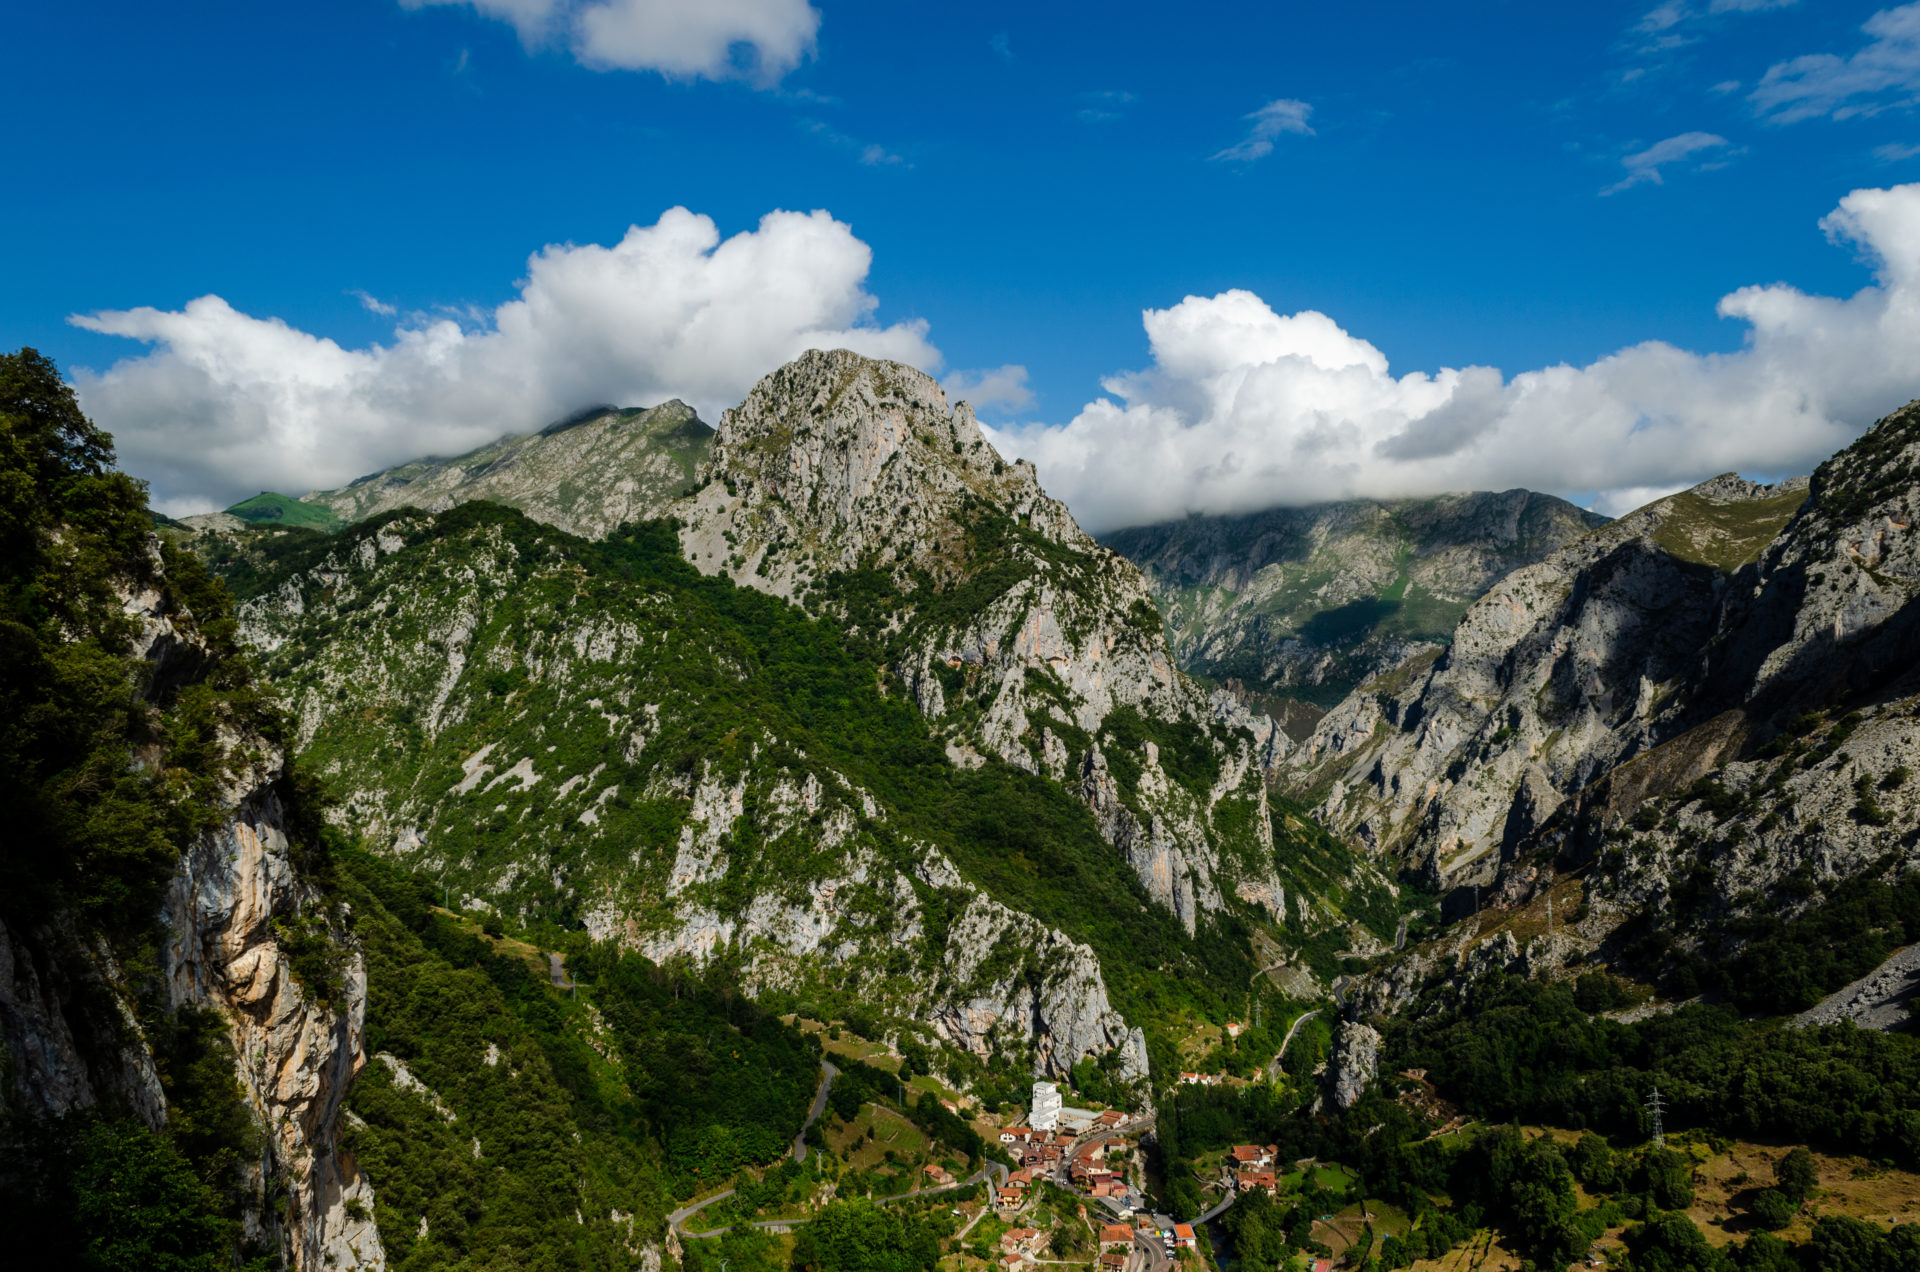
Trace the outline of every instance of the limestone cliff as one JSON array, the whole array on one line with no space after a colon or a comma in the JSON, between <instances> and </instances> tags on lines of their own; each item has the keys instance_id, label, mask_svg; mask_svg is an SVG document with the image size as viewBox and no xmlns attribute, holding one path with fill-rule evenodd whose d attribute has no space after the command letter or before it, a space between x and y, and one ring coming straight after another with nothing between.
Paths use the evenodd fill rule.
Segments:
<instances>
[{"instance_id":1,"label":"limestone cliff","mask_svg":"<svg viewBox=\"0 0 1920 1272\"><path fill-rule=\"evenodd\" d=\"M1724 477L1653 505L1508 578L1467 614L1447 655L1366 685L1331 714L1295 759L1292 780L1317 783L1323 814L1372 844L1422 863L1440 883L1478 886L1456 894L1454 914L1480 904L1482 913L1371 976L1348 997L1354 1015L1403 1009L1432 977L1476 978L1492 971L1566 975L1590 960L1613 961L1635 975L1689 985L1688 957L1726 958L1739 949L1754 917L1793 917L1849 879L1893 880L1920 868L1920 792L1909 779L1920 723L1920 404L1888 417L1806 480L1766 488ZM1864 1002L1905 976L1897 967L1855 991ZM1875 1023L1903 1018L1875 1007Z\"/></svg>"},{"instance_id":2,"label":"limestone cliff","mask_svg":"<svg viewBox=\"0 0 1920 1272\"><path fill-rule=\"evenodd\" d=\"M241 1089L264 1135L261 1157L247 1168L246 1237L254 1244L277 1249L298 1269L383 1268L385 1255L367 1212L371 1191L338 1145L342 1101L361 1064L366 983L358 954L337 915L298 867L281 752L246 721L238 721L217 742L216 824L194 837L166 889L158 923L164 939L157 962L168 1009L210 1009L228 1028ZM6 1089L11 1112L50 1116L97 1108L127 1113L154 1130L168 1124L169 1108L142 1020L141 985L70 915L54 913L38 924L0 928L0 1035L12 1079ZM156 550L142 572L120 593L151 710L165 712L161 697L190 688L223 659L171 587ZM305 923L333 949L338 981L325 999L297 979L279 933L288 922ZM145 762L164 766L168 757L156 751Z\"/></svg>"},{"instance_id":3,"label":"limestone cliff","mask_svg":"<svg viewBox=\"0 0 1920 1272\"><path fill-rule=\"evenodd\" d=\"M1638 510L1509 575L1467 610L1445 651L1420 655L1367 682L1336 707L1285 762L1288 782L1311 791L1326 823L1416 865L1437 885L1489 879L1504 852L1546 821L1566 797L1660 740L1691 676L1732 587L1730 569L1746 565L1806 498L1805 481L1775 488L1721 478Z\"/></svg>"},{"instance_id":4,"label":"limestone cliff","mask_svg":"<svg viewBox=\"0 0 1920 1272\"><path fill-rule=\"evenodd\" d=\"M589 931L656 960L740 966L745 988L836 1002L855 983L866 1009L930 1028L963 1049L1061 1075L1083 1056L1119 1050L1136 1073L1145 1071L1143 1044L1110 1004L1100 963L1089 946L987 894L836 756L857 759L874 730L898 730L927 755L886 747L883 762L945 764L917 721L872 694L873 667L845 662L830 630L755 592L713 592L676 556L669 536L586 545L506 511L473 507L435 516L410 513L343 532L242 603L243 630L289 697L298 747L348 795L341 815L408 866L456 886L467 904L515 913L576 915ZM829 685L798 714L787 691L795 678Z\"/></svg>"}]
</instances>

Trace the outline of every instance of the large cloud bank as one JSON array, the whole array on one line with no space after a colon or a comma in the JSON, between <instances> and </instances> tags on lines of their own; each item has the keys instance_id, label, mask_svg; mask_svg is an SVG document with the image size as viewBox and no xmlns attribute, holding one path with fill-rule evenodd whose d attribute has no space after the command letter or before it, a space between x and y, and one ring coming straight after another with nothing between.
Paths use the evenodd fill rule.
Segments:
<instances>
[{"instance_id":1,"label":"large cloud bank","mask_svg":"<svg viewBox=\"0 0 1920 1272\"><path fill-rule=\"evenodd\" d=\"M85 410L115 434L123 465L151 482L160 508L176 515L219 507L267 488L293 493L335 487L369 471L426 454L455 454L594 403L649 404L680 396L710 420L741 399L759 377L811 347L843 347L936 370L941 360L919 321L881 327L867 321L877 301L865 288L872 251L826 212L775 212L723 243L712 220L676 207L649 227L633 226L615 246L550 246L532 255L519 296L473 324L419 316L401 323L391 342L352 350L274 319L252 317L209 294L176 311L141 308L74 317L81 328L152 343L153 351L74 378Z\"/></svg>"},{"instance_id":2,"label":"large cloud bank","mask_svg":"<svg viewBox=\"0 0 1920 1272\"><path fill-rule=\"evenodd\" d=\"M1785 284L1745 287L1721 299L1717 312L1749 325L1741 350L1701 355L1657 341L1631 346L1585 367L1561 365L1512 376L1485 365L1393 377L1382 352L1317 311L1281 316L1251 292L1231 291L1143 314L1153 365L1103 381L1107 393L1063 426L1002 428L994 438L1003 452L1035 460L1043 483L1093 531L1171 519L1195 512L1222 513L1348 497L1392 498L1456 490L1524 487L1592 496L1595 508L1612 513L1725 470L1761 475L1805 472L1879 416L1920 394L1920 184L1850 193L1820 224L1837 244L1853 244L1875 265L1875 283L1846 299L1811 296Z\"/></svg>"}]
</instances>

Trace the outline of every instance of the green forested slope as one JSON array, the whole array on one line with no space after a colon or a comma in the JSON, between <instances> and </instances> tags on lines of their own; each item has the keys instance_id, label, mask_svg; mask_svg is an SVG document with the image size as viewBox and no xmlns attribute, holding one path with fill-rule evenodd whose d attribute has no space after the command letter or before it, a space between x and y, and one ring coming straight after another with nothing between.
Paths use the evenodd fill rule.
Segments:
<instances>
[{"instance_id":1,"label":"green forested slope","mask_svg":"<svg viewBox=\"0 0 1920 1272\"><path fill-rule=\"evenodd\" d=\"M840 903L876 939L856 963L867 1002L902 1008L940 975L944 929L964 902L914 873L930 844L999 901L1093 946L1122 1009L1152 1019L1192 1006L1218 1014L1247 981L1247 948L1228 918L1191 943L1170 914L1150 904L1124 861L1101 839L1085 806L1052 781L993 762L972 770L950 764L910 700L885 692L871 651L781 600L699 574L680 559L670 528L655 523L587 543L495 505L469 504L443 514L391 513L329 539L288 534L226 560L263 661L297 715L306 760L345 793L348 816L391 845L398 861L514 914L670 942L694 912L735 925L767 895L805 906L819 886L844 878L848 855L886 865L910 886L910 916L873 880L841 890ZM845 975L794 957L785 984L829 1016L845 1006ZM703 819L723 817L722 798L738 801L724 832ZM908 918L910 942L883 939ZM524 759L526 777L500 780ZM674 879L692 861L696 881Z\"/></svg>"}]
</instances>

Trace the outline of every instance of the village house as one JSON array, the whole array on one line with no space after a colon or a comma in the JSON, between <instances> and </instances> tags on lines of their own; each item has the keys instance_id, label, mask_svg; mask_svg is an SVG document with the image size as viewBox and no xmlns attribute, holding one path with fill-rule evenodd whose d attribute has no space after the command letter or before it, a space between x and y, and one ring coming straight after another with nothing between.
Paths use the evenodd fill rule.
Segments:
<instances>
[{"instance_id":1,"label":"village house","mask_svg":"<svg viewBox=\"0 0 1920 1272\"><path fill-rule=\"evenodd\" d=\"M1123 1246L1131 1248L1134 1240L1134 1230L1125 1224L1107 1224L1102 1227L1100 1241L1101 1247Z\"/></svg>"},{"instance_id":2,"label":"village house","mask_svg":"<svg viewBox=\"0 0 1920 1272\"><path fill-rule=\"evenodd\" d=\"M996 1192L996 1207L1003 1209L1010 1209L1019 1207L1024 1199L1024 1192L1020 1189L1009 1187L1001 1187Z\"/></svg>"},{"instance_id":3,"label":"village house","mask_svg":"<svg viewBox=\"0 0 1920 1272\"><path fill-rule=\"evenodd\" d=\"M1128 1115L1120 1111L1111 1109L1103 1112L1099 1115L1098 1122L1103 1128L1112 1129L1123 1125L1128 1119Z\"/></svg>"},{"instance_id":4,"label":"village house","mask_svg":"<svg viewBox=\"0 0 1920 1272\"><path fill-rule=\"evenodd\" d=\"M1274 1164L1278 1150L1276 1145L1265 1146L1239 1145L1232 1148L1232 1157L1237 1167L1242 1168L1250 1167L1269 1168Z\"/></svg>"},{"instance_id":5,"label":"village house","mask_svg":"<svg viewBox=\"0 0 1920 1272\"><path fill-rule=\"evenodd\" d=\"M1124 1272L1128 1261L1127 1254L1117 1250L1105 1252L1101 1257L1101 1267L1109 1272Z\"/></svg>"},{"instance_id":6,"label":"village house","mask_svg":"<svg viewBox=\"0 0 1920 1272\"><path fill-rule=\"evenodd\" d=\"M1030 1127L1023 1126L1010 1126L1001 1130L999 1134L1000 1142L1009 1144L1017 1142L1025 1143L1031 1139L1033 1133Z\"/></svg>"},{"instance_id":7,"label":"village house","mask_svg":"<svg viewBox=\"0 0 1920 1272\"><path fill-rule=\"evenodd\" d=\"M1176 1248L1193 1249L1196 1245L1196 1240L1193 1225L1182 1223L1173 1225L1174 1238L1173 1242Z\"/></svg>"},{"instance_id":8,"label":"village house","mask_svg":"<svg viewBox=\"0 0 1920 1272\"><path fill-rule=\"evenodd\" d=\"M1030 1186L1033 1178L1033 1172L1025 1168L1012 1171L1008 1176L1005 1186L1013 1188L1024 1189Z\"/></svg>"},{"instance_id":9,"label":"village house","mask_svg":"<svg viewBox=\"0 0 1920 1272\"><path fill-rule=\"evenodd\" d=\"M1238 1191L1244 1193L1256 1188L1264 1188L1270 1195L1278 1197L1277 1178L1271 1169L1248 1169L1240 1172L1237 1178L1236 1187Z\"/></svg>"},{"instance_id":10,"label":"village house","mask_svg":"<svg viewBox=\"0 0 1920 1272\"><path fill-rule=\"evenodd\" d=\"M924 1170L931 1186L948 1186L955 1182L953 1175L943 1167L937 1164L930 1163L925 1166Z\"/></svg>"},{"instance_id":11,"label":"village house","mask_svg":"<svg viewBox=\"0 0 1920 1272\"><path fill-rule=\"evenodd\" d=\"M1010 1229L999 1238L1002 1249L1008 1252L1021 1251L1034 1251L1040 1232L1037 1228L1022 1227Z\"/></svg>"}]
</instances>

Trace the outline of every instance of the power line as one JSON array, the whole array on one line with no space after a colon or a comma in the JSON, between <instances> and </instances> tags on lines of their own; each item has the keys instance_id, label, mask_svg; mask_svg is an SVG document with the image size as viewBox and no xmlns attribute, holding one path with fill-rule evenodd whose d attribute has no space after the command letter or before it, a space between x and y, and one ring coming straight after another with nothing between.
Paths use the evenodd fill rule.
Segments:
<instances>
[{"instance_id":1,"label":"power line","mask_svg":"<svg viewBox=\"0 0 1920 1272\"><path fill-rule=\"evenodd\" d=\"M1664 1100L1656 1085L1647 1100L1645 1106L1651 1117L1652 1133L1652 1143L1657 1146L1664 1146L1664 1131L1663 1122Z\"/></svg>"}]
</instances>

